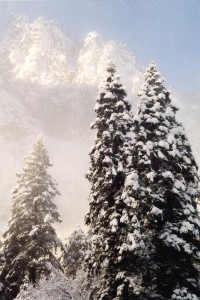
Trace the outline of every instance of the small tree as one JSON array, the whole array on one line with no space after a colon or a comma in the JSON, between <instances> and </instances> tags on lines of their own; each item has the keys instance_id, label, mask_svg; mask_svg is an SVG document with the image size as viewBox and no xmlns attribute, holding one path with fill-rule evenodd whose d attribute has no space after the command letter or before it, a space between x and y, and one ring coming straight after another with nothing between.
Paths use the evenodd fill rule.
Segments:
<instances>
[{"instance_id":1,"label":"small tree","mask_svg":"<svg viewBox=\"0 0 200 300\"><path fill-rule=\"evenodd\" d=\"M129 135L132 124L132 116L130 112L131 107L126 98L126 93L123 86L119 83L119 78L115 73L115 66L111 63L107 70L106 78L100 85L95 108L97 115L96 119L91 127L98 130L94 146L90 152L91 164L88 176L87 176L91 184L90 203L89 201L90 210L85 222L91 226L92 246L92 255L89 264L89 269L90 273L100 274L100 285L93 290L90 297L92 299L132 299L135 292L135 284L132 276L134 268L135 258L132 251L135 243L132 238L132 233L135 229L133 224L134 220L134 212L127 200L123 198L122 192L128 166L128 161L130 153L130 139Z\"/></svg>"},{"instance_id":2,"label":"small tree","mask_svg":"<svg viewBox=\"0 0 200 300\"><path fill-rule=\"evenodd\" d=\"M163 86L163 81L154 64L151 62L144 76L145 82L140 94L141 101L137 113L134 118L134 126L135 136L133 152L132 171L127 178L125 193L132 202L135 208L135 213L140 226L141 239L144 245L140 253L140 263L138 267L143 272L143 282L141 290L145 293L144 299L199 299L200 295L198 280L199 273L194 263L199 259L200 253L199 232L200 222L196 202L198 183L197 165L192 154L191 148L182 126L176 119L177 108L171 101L169 94Z\"/></svg>"},{"instance_id":3,"label":"small tree","mask_svg":"<svg viewBox=\"0 0 200 300\"><path fill-rule=\"evenodd\" d=\"M56 247L63 247L57 236L55 230L52 226L52 222L60 222L61 219L56 206L52 201L59 193L56 186L57 185L50 175L47 173L47 169L51 166L48 154L40 137L34 144L32 153L25 158L23 172L17 175L18 179L17 184L12 193L12 215L8 223L8 227L4 235L4 240L3 245L5 258L5 262L2 266L1 277L5 287L4 291L5 299L12 299L18 294L20 286L26 275L31 282L35 283L38 278L40 278L42 273L48 273L50 264L55 267L60 268L59 262L55 255Z\"/></svg>"},{"instance_id":4,"label":"small tree","mask_svg":"<svg viewBox=\"0 0 200 300\"><path fill-rule=\"evenodd\" d=\"M86 234L83 231L80 225L78 225L71 235L67 238L67 242L65 246L66 250L66 251L61 259L63 268L66 274L66 275L74 277L76 276L77 271L83 268L84 263L84 259L87 254L89 247L88 238Z\"/></svg>"},{"instance_id":5,"label":"small tree","mask_svg":"<svg viewBox=\"0 0 200 300\"><path fill-rule=\"evenodd\" d=\"M47 281L44 277L39 280L35 286L29 283L25 283L25 284L21 286L20 292L14 300L55 300L53 299L60 300L84 300L88 299L89 290L85 283L87 281L86 278L83 282L83 278L74 278L70 277L70 278L66 277L62 272L56 269L52 268L51 273Z\"/></svg>"}]
</instances>

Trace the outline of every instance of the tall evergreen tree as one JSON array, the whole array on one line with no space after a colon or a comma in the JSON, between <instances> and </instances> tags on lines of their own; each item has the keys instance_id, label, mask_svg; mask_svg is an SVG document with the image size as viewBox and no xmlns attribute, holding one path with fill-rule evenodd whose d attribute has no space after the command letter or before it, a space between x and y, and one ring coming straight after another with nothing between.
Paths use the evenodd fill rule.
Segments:
<instances>
[{"instance_id":1,"label":"tall evergreen tree","mask_svg":"<svg viewBox=\"0 0 200 300\"><path fill-rule=\"evenodd\" d=\"M47 169L51 166L48 154L40 137L35 142L33 146L33 150L30 155L25 158L23 172L17 175L18 179L17 184L12 193L12 215L8 223L8 227L4 235L4 240L3 245L5 258L5 262L1 267L1 279L5 287L2 296L6 299L12 299L18 294L20 286L23 282L26 275L31 282L35 283L42 273L44 274L50 272L51 265L55 267L60 268L59 262L55 255L57 247L63 247L56 234L55 230L52 226L52 222L60 222L61 219L53 200L55 196L59 195L56 183L48 173Z\"/></svg>"},{"instance_id":2,"label":"tall evergreen tree","mask_svg":"<svg viewBox=\"0 0 200 300\"><path fill-rule=\"evenodd\" d=\"M200 299L200 293L198 281L199 272L197 271L196 264L200 256L200 247L199 234L200 222L196 201L199 178L197 172L197 166L192 153L191 148L182 125L176 119L177 108L171 101L169 93L163 85L163 81L153 62L150 64L144 76L145 82L140 93L141 101L134 119L134 126L135 136L133 152L132 171L127 178L124 193L128 199L132 199L136 216L140 226L140 239L143 243L144 247L139 251L141 259L138 267L143 273L143 282L141 291L146 292L142 299L191 299L195 300Z\"/></svg>"},{"instance_id":3,"label":"tall evergreen tree","mask_svg":"<svg viewBox=\"0 0 200 300\"><path fill-rule=\"evenodd\" d=\"M97 130L95 143L90 153L91 163L88 178L91 183L91 190L89 202L90 209L85 222L91 226L92 244L92 256L89 265L90 272L97 274L100 272L100 286L93 291L90 298L93 299L133 299L133 294L135 294L136 288L133 278L134 263L133 250L135 242L132 238L132 233L136 227L133 209L122 195L123 188L127 170L130 152L130 139L129 135L132 124L132 116L130 112L131 106L127 101L125 89L120 83L114 65L110 64L108 68L105 80L100 84L95 109L97 116L91 127Z\"/></svg>"}]
</instances>

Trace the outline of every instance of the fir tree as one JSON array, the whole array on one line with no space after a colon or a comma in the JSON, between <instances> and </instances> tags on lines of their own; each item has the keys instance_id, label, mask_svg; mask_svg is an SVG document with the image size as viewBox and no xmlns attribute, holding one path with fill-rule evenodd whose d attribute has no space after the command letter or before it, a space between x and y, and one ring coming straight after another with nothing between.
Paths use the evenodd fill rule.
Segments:
<instances>
[{"instance_id":1,"label":"fir tree","mask_svg":"<svg viewBox=\"0 0 200 300\"><path fill-rule=\"evenodd\" d=\"M33 284L40 278L42 274L47 274L52 266L60 268L59 262L55 255L56 247L63 247L57 236L55 230L52 226L52 223L61 221L57 208L53 201L54 197L58 195L57 185L50 175L47 173L47 169L51 166L48 154L40 137L34 144L32 153L25 158L23 172L17 175L18 179L17 184L12 193L12 215L8 223L8 227L4 235L4 240L3 245L5 258L5 262L1 268L1 279L4 285L3 296L7 299L12 299L18 294L20 286L23 282L26 276Z\"/></svg>"},{"instance_id":2,"label":"fir tree","mask_svg":"<svg viewBox=\"0 0 200 300\"><path fill-rule=\"evenodd\" d=\"M142 299L190 299L197 300L200 296L198 280L199 273L195 265L199 259L200 253L199 232L200 222L196 201L199 178L197 172L197 166L192 153L191 148L182 125L176 119L177 108L172 102L169 94L163 85L163 81L153 62L150 64L144 76L145 82L140 94L141 101L134 119L134 126L135 136L133 152L132 172L127 178L124 195L132 201L140 230L140 240L144 245L143 249L139 251L140 258L138 267L143 273L143 281L141 290L146 294Z\"/></svg>"},{"instance_id":3,"label":"fir tree","mask_svg":"<svg viewBox=\"0 0 200 300\"><path fill-rule=\"evenodd\" d=\"M86 218L86 223L91 226L92 246L92 255L89 264L89 270L91 274L96 274L100 273L100 286L93 290L90 297L92 299L132 299L137 289L133 276L134 265L135 259L133 251L135 242L132 238L132 233L135 229L136 225L131 224L135 222L133 209L122 195L128 164L130 145L130 139L129 135L132 124L132 116L130 112L131 107L126 98L126 93L123 86L119 83L119 78L115 73L115 66L111 63L107 70L106 79L100 84L95 111L97 115L95 122L90 126L97 131L95 143L90 153L91 163L88 178L91 183L91 189L89 205L90 209L89 213Z\"/></svg>"},{"instance_id":4,"label":"fir tree","mask_svg":"<svg viewBox=\"0 0 200 300\"><path fill-rule=\"evenodd\" d=\"M84 263L84 259L87 254L89 247L88 238L87 236L83 231L79 224L71 235L67 238L67 242L65 246L66 250L64 254L61 259L63 268L66 274L66 275L74 277L76 276L77 271L83 268Z\"/></svg>"}]
</instances>

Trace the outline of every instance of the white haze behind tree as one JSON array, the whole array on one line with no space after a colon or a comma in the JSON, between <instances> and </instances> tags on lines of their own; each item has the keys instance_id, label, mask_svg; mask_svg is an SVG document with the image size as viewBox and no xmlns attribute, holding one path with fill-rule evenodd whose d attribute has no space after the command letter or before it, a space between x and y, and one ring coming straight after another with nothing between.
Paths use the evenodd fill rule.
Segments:
<instances>
[{"instance_id":1,"label":"white haze behind tree","mask_svg":"<svg viewBox=\"0 0 200 300\"><path fill-rule=\"evenodd\" d=\"M121 81L126 87L126 92L135 112L138 101L137 94L143 81L142 76L144 69L133 54L125 45L103 40L96 32L90 32L82 43L78 42L67 36L54 21L40 18L33 22L24 16L14 15L0 42L0 146L1 150L0 163L1 167L0 180L0 201L1 205L0 218L0 233L4 231L8 219L10 215L11 203L10 197L12 188L16 181L16 173L21 171L23 158L31 148L32 142L39 134L43 135L50 158L54 166L52 172L54 177L58 183L61 196L57 198L58 210L62 214L63 222L58 226L59 231L64 237L75 228L77 223L84 224L84 217L88 209L89 182L85 179L85 174L88 170L89 160L88 154L94 140L94 134L90 129L90 124L94 118L94 108L97 92L97 87L104 74L110 59L114 62L121 77ZM180 120L182 120L189 136L196 159L200 164L200 157L198 153L199 141L197 137L199 133L199 99L196 93L188 96L177 91L172 87L173 93L180 108Z\"/></svg>"}]
</instances>

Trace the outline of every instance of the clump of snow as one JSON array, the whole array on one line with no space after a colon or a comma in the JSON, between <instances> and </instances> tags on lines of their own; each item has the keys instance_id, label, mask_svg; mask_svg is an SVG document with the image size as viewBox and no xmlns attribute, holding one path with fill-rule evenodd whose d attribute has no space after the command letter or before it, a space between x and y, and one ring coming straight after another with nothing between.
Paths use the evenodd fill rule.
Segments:
<instances>
[{"instance_id":1,"label":"clump of snow","mask_svg":"<svg viewBox=\"0 0 200 300\"><path fill-rule=\"evenodd\" d=\"M143 148L145 152L146 150L147 155L150 156L150 154L154 147L154 143L151 141L147 141L146 144L144 144Z\"/></svg>"},{"instance_id":2,"label":"clump of snow","mask_svg":"<svg viewBox=\"0 0 200 300\"><path fill-rule=\"evenodd\" d=\"M178 288L174 289L173 296L172 294L172 299L177 300L197 300L199 299L196 295L189 292L188 293L188 289L184 287L182 288Z\"/></svg>"},{"instance_id":3,"label":"clump of snow","mask_svg":"<svg viewBox=\"0 0 200 300\"><path fill-rule=\"evenodd\" d=\"M47 223L52 221L52 216L49 214L47 214L44 219L44 223Z\"/></svg>"},{"instance_id":4,"label":"clump of snow","mask_svg":"<svg viewBox=\"0 0 200 300\"><path fill-rule=\"evenodd\" d=\"M158 144L159 146L164 148L169 149L169 144L165 141L162 140L158 142Z\"/></svg>"},{"instance_id":5,"label":"clump of snow","mask_svg":"<svg viewBox=\"0 0 200 300\"><path fill-rule=\"evenodd\" d=\"M175 234L173 233L169 233L167 230L166 232L160 235L160 239L161 239L168 245L173 247L179 251L182 249L187 253L190 254L194 251L193 250L190 244L185 241L184 239L180 238Z\"/></svg>"},{"instance_id":6,"label":"clump of snow","mask_svg":"<svg viewBox=\"0 0 200 300\"><path fill-rule=\"evenodd\" d=\"M170 179L174 180L174 176L170 171L166 171L162 173L162 176L166 178L172 178Z\"/></svg>"},{"instance_id":7,"label":"clump of snow","mask_svg":"<svg viewBox=\"0 0 200 300\"><path fill-rule=\"evenodd\" d=\"M106 92L104 96L104 98L110 99L114 99L115 97L116 96L112 94L114 93L108 92Z\"/></svg>"},{"instance_id":8,"label":"clump of snow","mask_svg":"<svg viewBox=\"0 0 200 300\"><path fill-rule=\"evenodd\" d=\"M128 220L128 215L125 213L124 212L121 218L120 217L120 222L123 223L128 223L129 219Z\"/></svg>"},{"instance_id":9,"label":"clump of snow","mask_svg":"<svg viewBox=\"0 0 200 300\"><path fill-rule=\"evenodd\" d=\"M117 219L115 218L110 222L111 230L112 232L116 232L117 231L118 223Z\"/></svg>"},{"instance_id":10,"label":"clump of snow","mask_svg":"<svg viewBox=\"0 0 200 300\"><path fill-rule=\"evenodd\" d=\"M151 213L157 215L162 215L163 211L162 213L162 210L155 206L153 206L151 210Z\"/></svg>"},{"instance_id":11,"label":"clump of snow","mask_svg":"<svg viewBox=\"0 0 200 300\"><path fill-rule=\"evenodd\" d=\"M179 180L175 180L174 182L174 186L177 190L181 190L185 191L186 187L184 183Z\"/></svg>"},{"instance_id":12,"label":"clump of snow","mask_svg":"<svg viewBox=\"0 0 200 300\"><path fill-rule=\"evenodd\" d=\"M32 230L30 231L29 236L33 236L37 233L38 229L38 226L33 226Z\"/></svg>"},{"instance_id":13,"label":"clump of snow","mask_svg":"<svg viewBox=\"0 0 200 300\"><path fill-rule=\"evenodd\" d=\"M153 171L150 172L146 174L146 175L148 179L152 182L153 182L156 175L157 174Z\"/></svg>"},{"instance_id":14,"label":"clump of snow","mask_svg":"<svg viewBox=\"0 0 200 300\"><path fill-rule=\"evenodd\" d=\"M158 152L158 157L162 159L166 158L165 157L161 151L159 149Z\"/></svg>"},{"instance_id":15,"label":"clump of snow","mask_svg":"<svg viewBox=\"0 0 200 300\"><path fill-rule=\"evenodd\" d=\"M134 190L135 190L139 189L140 185L139 187L138 176L138 174L136 172L132 172L134 173L129 174L126 179L125 186L126 188L130 187Z\"/></svg>"},{"instance_id":16,"label":"clump of snow","mask_svg":"<svg viewBox=\"0 0 200 300\"><path fill-rule=\"evenodd\" d=\"M180 232L183 233L188 233L189 231L193 232L194 230L194 224L191 224L191 223L187 221L183 221L182 224L181 229L180 227Z\"/></svg>"},{"instance_id":17,"label":"clump of snow","mask_svg":"<svg viewBox=\"0 0 200 300\"><path fill-rule=\"evenodd\" d=\"M136 243L134 234L130 233L128 233L128 241L130 244L128 246L129 250L133 250L137 247L137 243Z\"/></svg>"}]
</instances>

